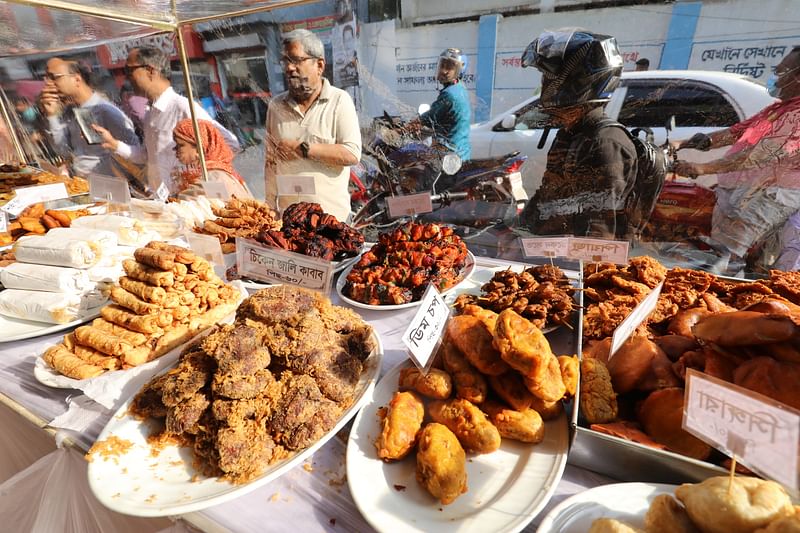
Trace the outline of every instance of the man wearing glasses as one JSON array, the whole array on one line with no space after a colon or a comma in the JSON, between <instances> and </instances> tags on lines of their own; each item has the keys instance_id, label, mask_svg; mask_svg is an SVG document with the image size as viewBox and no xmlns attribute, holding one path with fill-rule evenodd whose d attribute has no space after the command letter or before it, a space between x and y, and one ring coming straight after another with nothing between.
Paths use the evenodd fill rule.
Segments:
<instances>
[{"instance_id":1,"label":"man wearing glasses","mask_svg":"<svg viewBox=\"0 0 800 533\"><path fill-rule=\"evenodd\" d=\"M126 61L125 74L138 95L146 97L150 105L143 119L142 128L145 146L134 146L119 139L106 129L98 127L94 128L103 136L103 146L117 154L137 164L146 163L146 173L149 190L157 193L162 182L173 195L178 192L172 178L172 173L179 165L174 150L173 130L179 121L190 117L189 100L185 97L176 93L170 83L171 68L169 56L157 48L147 47L139 47L131 50ZM235 136L211 118L201 106L195 103L194 108L197 119L211 121L223 136L226 142L235 152L239 150L239 144Z\"/></svg>"},{"instance_id":2,"label":"man wearing glasses","mask_svg":"<svg viewBox=\"0 0 800 533\"><path fill-rule=\"evenodd\" d=\"M266 128L267 137L265 167L266 200L269 205L281 211L291 204L302 201L319 203L324 211L345 222L350 214L350 202L348 188L350 166L358 163L361 153L361 138L357 114L351 98L345 91L334 87L322 76L325 66L323 43L311 31L299 29L284 35L281 63L289 90L273 98L267 113ZM287 194L287 186L279 187L279 181L291 182L294 176L310 176L313 180L313 192L300 186L293 188L298 192Z\"/></svg>"},{"instance_id":3,"label":"man wearing glasses","mask_svg":"<svg viewBox=\"0 0 800 533\"><path fill-rule=\"evenodd\" d=\"M47 117L49 133L55 149L65 155L72 154L71 173L85 177L92 172L113 176L126 174L110 154L92 139L87 139L81 128L78 117L83 116L88 112L91 122L108 130L115 136L134 146L139 144L132 121L118 108L95 91L89 84L90 71L87 67L76 62L66 61L59 58L52 58L46 63L45 84L39 99L39 106ZM84 124L85 129L91 136L90 124Z\"/></svg>"}]
</instances>

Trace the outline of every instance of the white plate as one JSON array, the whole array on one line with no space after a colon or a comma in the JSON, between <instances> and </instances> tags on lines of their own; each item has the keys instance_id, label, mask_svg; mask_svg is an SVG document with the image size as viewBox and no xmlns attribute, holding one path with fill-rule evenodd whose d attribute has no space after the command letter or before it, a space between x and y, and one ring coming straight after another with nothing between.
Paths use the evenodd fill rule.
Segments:
<instances>
[{"instance_id":1,"label":"white plate","mask_svg":"<svg viewBox=\"0 0 800 533\"><path fill-rule=\"evenodd\" d=\"M333 437L358 411L371 394L381 367L383 348L379 336L373 333L376 348L367 359L357 387L353 405L344 412L338 423L312 446L289 458L272 465L259 477L246 484L237 485L217 478L203 476L191 466L194 459L192 450L174 445L165 446L155 458L151 454L152 448L146 439L157 423L153 420L141 421L129 415L128 410L133 396L126 401L109 421L98 437L98 442L114 436L132 443L131 449L121 455L105 459L96 456L88 466L88 477L91 490L106 507L124 514L149 517L174 515L196 511L234 499L270 482L302 462Z\"/></svg>"},{"instance_id":2,"label":"white plate","mask_svg":"<svg viewBox=\"0 0 800 533\"><path fill-rule=\"evenodd\" d=\"M379 459L374 444L380 432L378 410L389 403L397 388L400 369L411 363L405 362L395 367L381 380L368 402L356 418L348 440L347 457L347 479L353 499L366 520L378 531L406 531L513 532L523 529L549 501L564 471L568 449L568 421L564 413L557 419L546 423L545 439L541 444L534 445L503 439L500 449L492 453L479 455L468 454L466 467L468 491L447 506L432 497L415 479L416 463L414 453L400 462L386 463Z\"/></svg>"},{"instance_id":3,"label":"white plate","mask_svg":"<svg viewBox=\"0 0 800 533\"><path fill-rule=\"evenodd\" d=\"M403 304L391 305L371 305L356 301L343 294L343 288L346 282L347 277L355 264L355 262L341 274L340 274L336 284L336 290L341 300L354 307L373 310L396 310L410 308L419 306L421 302L418 300ZM449 294L462 284L468 281L472 275L475 269L475 258L472 252L468 252L463 270L460 275L460 281L453 286L442 292L441 294Z\"/></svg>"},{"instance_id":4,"label":"white plate","mask_svg":"<svg viewBox=\"0 0 800 533\"><path fill-rule=\"evenodd\" d=\"M100 316L100 310L103 306L87 310L87 314L82 318L63 324L54 324L11 318L0 315L0 343L9 342L33 338L59 332L68 329L73 328Z\"/></svg>"},{"instance_id":5,"label":"white plate","mask_svg":"<svg viewBox=\"0 0 800 533\"><path fill-rule=\"evenodd\" d=\"M539 526L537 533L584 533L589 530L593 521L599 518L611 518L619 520L633 527L644 528L644 517L653 499L660 494L673 494L677 485L649 483L620 483L596 487L579 493L567 499L551 510Z\"/></svg>"}]
</instances>

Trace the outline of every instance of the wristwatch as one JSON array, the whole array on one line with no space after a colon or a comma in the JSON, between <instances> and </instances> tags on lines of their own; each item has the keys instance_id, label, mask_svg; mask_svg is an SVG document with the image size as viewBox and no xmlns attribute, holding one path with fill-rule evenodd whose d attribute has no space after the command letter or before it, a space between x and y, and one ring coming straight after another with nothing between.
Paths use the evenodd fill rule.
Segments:
<instances>
[{"instance_id":1,"label":"wristwatch","mask_svg":"<svg viewBox=\"0 0 800 533\"><path fill-rule=\"evenodd\" d=\"M299 144L299 148L303 158L307 159L309 156L309 144L304 141Z\"/></svg>"}]
</instances>

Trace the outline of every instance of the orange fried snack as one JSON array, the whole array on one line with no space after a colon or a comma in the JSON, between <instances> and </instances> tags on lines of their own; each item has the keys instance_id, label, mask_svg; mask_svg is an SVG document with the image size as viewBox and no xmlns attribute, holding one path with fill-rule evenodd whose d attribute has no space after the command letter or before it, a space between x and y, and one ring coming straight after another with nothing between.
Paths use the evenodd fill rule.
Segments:
<instances>
[{"instance_id":1,"label":"orange fried snack","mask_svg":"<svg viewBox=\"0 0 800 533\"><path fill-rule=\"evenodd\" d=\"M557 357L560 367L562 379L566 389L565 395L568 397L574 396L577 390L577 386L579 381L579 372L580 362L577 356L567 356L566 355Z\"/></svg>"},{"instance_id":2,"label":"orange fried snack","mask_svg":"<svg viewBox=\"0 0 800 533\"><path fill-rule=\"evenodd\" d=\"M385 461L399 460L406 456L413 448L416 443L417 435L422 425L424 414L424 406L422 401L414 392L396 392L393 397L388 408L381 420L382 431L375 445L378 451L378 456Z\"/></svg>"},{"instance_id":3,"label":"orange fried snack","mask_svg":"<svg viewBox=\"0 0 800 533\"><path fill-rule=\"evenodd\" d=\"M616 396L612 386L610 375L607 368L600 359L584 358L580 365L581 375L581 393L579 399L581 412L589 424L605 423L614 420L618 414L618 408Z\"/></svg>"},{"instance_id":4,"label":"orange fried snack","mask_svg":"<svg viewBox=\"0 0 800 533\"><path fill-rule=\"evenodd\" d=\"M489 453L498 449L502 440L497 429L480 409L468 401L461 399L431 402L429 406L429 414L434 421L445 425L457 436L459 441L466 450L477 453Z\"/></svg>"},{"instance_id":5,"label":"orange fried snack","mask_svg":"<svg viewBox=\"0 0 800 533\"><path fill-rule=\"evenodd\" d=\"M518 410L510 409L496 402L488 401L481 406L487 413L491 422L498 430L501 437L533 444L541 442L544 438L545 427L541 415L534 410L529 408Z\"/></svg>"},{"instance_id":6,"label":"orange fried snack","mask_svg":"<svg viewBox=\"0 0 800 533\"><path fill-rule=\"evenodd\" d=\"M490 376L489 382L492 389L501 399L514 409L520 411L529 408L533 400L533 396L530 391L526 388L522 376L514 370L511 370L499 376Z\"/></svg>"},{"instance_id":7,"label":"orange fried snack","mask_svg":"<svg viewBox=\"0 0 800 533\"><path fill-rule=\"evenodd\" d=\"M430 423L425 426L420 435L417 456L416 478L421 485L444 505L450 504L459 496L467 491L466 459L464 450L455 435L446 426L436 423Z\"/></svg>"},{"instance_id":8,"label":"orange fried snack","mask_svg":"<svg viewBox=\"0 0 800 533\"><path fill-rule=\"evenodd\" d=\"M503 360L526 377L535 380L540 380L547 372L549 359L554 357L549 344L541 330L532 323L511 309L507 309L499 314L494 332L494 344L499 350Z\"/></svg>"},{"instance_id":9,"label":"orange fried snack","mask_svg":"<svg viewBox=\"0 0 800 533\"><path fill-rule=\"evenodd\" d=\"M493 344L492 334L486 327L482 320L476 317L468 315L460 315L453 318L448 322L447 331L449 337L471 364L481 372L487 375L499 375L505 373L509 368Z\"/></svg>"},{"instance_id":10,"label":"orange fried snack","mask_svg":"<svg viewBox=\"0 0 800 533\"><path fill-rule=\"evenodd\" d=\"M431 368L427 375L422 373L419 369L415 367L401 369L399 380L399 388L402 390L413 390L426 397L440 400L449 398L452 391L452 381L450 375L445 371L435 368Z\"/></svg>"},{"instance_id":11,"label":"orange fried snack","mask_svg":"<svg viewBox=\"0 0 800 533\"><path fill-rule=\"evenodd\" d=\"M700 460L705 460L710 454L712 450L709 445L682 429L684 388L672 387L652 392L642 404L639 413L639 420L645 432L656 441L666 446L673 451Z\"/></svg>"},{"instance_id":12,"label":"orange fried snack","mask_svg":"<svg viewBox=\"0 0 800 533\"><path fill-rule=\"evenodd\" d=\"M464 399L474 404L481 404L486 398L488 387L484 376L473 367L453 343L448 339L443 344L441 350L442 356L442 360L445 370L452 376L456 397Z\"/></svg>"}]
</instances>

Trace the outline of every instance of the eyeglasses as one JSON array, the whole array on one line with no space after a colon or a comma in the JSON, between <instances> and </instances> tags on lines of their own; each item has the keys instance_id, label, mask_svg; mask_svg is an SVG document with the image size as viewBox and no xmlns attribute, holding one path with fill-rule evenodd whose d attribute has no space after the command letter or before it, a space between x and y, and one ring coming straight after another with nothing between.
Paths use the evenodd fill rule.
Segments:
<instances>
[{"instance_id":1,"label":"eyeglasses","mask_svg":"<svg viewBox=\"0 0 800 533\"><path fill-rule=\"evenodd\" d=\"M125 65L124 68L124 72L126 76L130 76L136 69L140 68L144 68L148 67L148 65L142 64L137 64L133 65Z\"/></svg>"},{"instance_id":2,"label":"eyeglasses","mask_svg":"<svg viewBox=\"0 0 800 533\"><path fill-rule=\"evenodd\" d=\"M280 63L283 68L286 68L290 64L297 66L301 65L304 62L308 60L314 60L319 58L308 56L302 57L290 56L285 55L280 58Z\"/></svg>"},{"instance_id":3,"label":"eyeglasses","mask_svg":"<svg viewBox=\"0 0 800 533\"><path fill-rule=\"evenodd\" d=\"M55 81L65 76L69 76L69 73L60 73L54 74L49 72L44 75L45 79L52 81Z\"/></svg>"}]
</instances>

